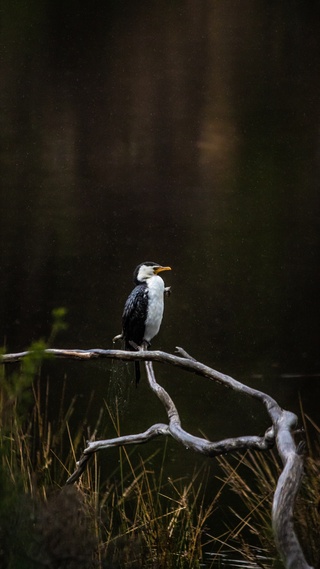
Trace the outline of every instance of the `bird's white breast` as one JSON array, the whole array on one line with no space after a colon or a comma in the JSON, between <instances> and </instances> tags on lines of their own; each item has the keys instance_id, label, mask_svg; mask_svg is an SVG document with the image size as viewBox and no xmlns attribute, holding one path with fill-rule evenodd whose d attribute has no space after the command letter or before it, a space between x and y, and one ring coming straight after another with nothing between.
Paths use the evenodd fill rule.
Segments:
<instances>
[{"instance_id":1,"label":"bird's white breast","mask_svg":"<svg viewBox=\"0 0 320 569\"><path fill-rule=\"evenodd\" d=\"M156 275L147 280L148 294L148 307L147 316L145 324L145 328L144 339L149 342L158 333L161 323L163 315L164 305L164 282L162 278Z\"/></svg>"}]
</instances>

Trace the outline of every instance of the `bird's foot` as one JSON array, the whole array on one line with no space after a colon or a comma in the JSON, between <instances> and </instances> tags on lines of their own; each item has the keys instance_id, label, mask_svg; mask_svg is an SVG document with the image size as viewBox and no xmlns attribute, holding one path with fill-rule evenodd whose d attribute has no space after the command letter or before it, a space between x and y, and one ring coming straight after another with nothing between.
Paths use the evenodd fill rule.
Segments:
<instances>
[{"instance_id":1,"label":"bird's foot","mask_svg":"<svg viewBox=\"0 0 320 569\"><path fill-rule=\"evenodd\" d=\"M133 349L137 351L140 351L142 349L141 346L140 346L133 341L130 341L128 342Z\"/></svg>"},{"instance_id":2,"label":"bird's foot","mask_svg":"<svg viewBox=\"0 0 320 569\"><path fill-rule=\"evenodd\" d=\"M129 341L130 346L131 346L137 351L143 351L148 350L148 349L150 346L151 345L149 341L143 340L141 345L136 344L134 341Z\"/></svg>"}]
</instances>

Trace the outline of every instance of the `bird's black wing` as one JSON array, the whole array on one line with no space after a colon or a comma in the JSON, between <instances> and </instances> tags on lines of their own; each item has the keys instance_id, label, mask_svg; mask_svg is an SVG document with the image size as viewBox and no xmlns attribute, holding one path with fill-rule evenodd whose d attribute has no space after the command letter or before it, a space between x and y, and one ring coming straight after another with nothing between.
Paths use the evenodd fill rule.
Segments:
<instances>
[{"instance_id":1,"label":"bird's black wing","mask_svg":"<svg viewBox=\"0 0 320 569\"><path fill-rule=\"evenodd\" d=\"M125 304L122 317L123 337L125 341L125 349L133 349L129 342L131 341L140 346L144 338L145 328L145 322L147 315L148 292L147 285L144 283L135 287L129 296Z\"/></svg>"}]
</instances>

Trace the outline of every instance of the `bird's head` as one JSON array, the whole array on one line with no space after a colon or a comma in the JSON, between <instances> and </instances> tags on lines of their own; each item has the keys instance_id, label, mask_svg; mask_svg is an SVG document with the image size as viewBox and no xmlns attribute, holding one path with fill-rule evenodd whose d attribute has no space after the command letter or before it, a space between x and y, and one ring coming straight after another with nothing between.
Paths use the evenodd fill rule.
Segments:
<instances>
[{"instance_id":1,"label":"bird's head","mask_svg":"<svg viewBox=\"0 0 320 569\"><path fill-rule=\"evenodd\" d=\"M146 282L150 278L159 273L163 271L171 270L171 267L166 266L166 267L160 265L156 263L150 262L144 262L137 266L134 272L134 284L140 284Z\"/></svg>"}]
</instances>

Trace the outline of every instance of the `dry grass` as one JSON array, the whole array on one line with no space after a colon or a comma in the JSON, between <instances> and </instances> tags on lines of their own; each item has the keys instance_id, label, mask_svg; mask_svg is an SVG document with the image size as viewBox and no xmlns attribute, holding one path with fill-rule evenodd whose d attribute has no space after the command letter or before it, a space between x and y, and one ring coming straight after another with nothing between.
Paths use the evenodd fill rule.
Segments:
<instances>
[{"instance_id":1,"label":"dry grass","mask_svg":"<svg viewBox=\"0 0 320 569\"><path fill-rule=\"evenodd\" d=\"M274 566L284 567L280 561L275 547L271 524L271 513L273 496L275 488L281 469L280 461L275 452L259 453L248 451L244 455L231 458L219 457L218 461L223 473L220 480L226 484L234 494L238 496L238 507L229 508L230 519L227 531L227 543L235 544L249 561L255 561L258 566L263 566L256 556L255 549L248 545L254 543L264 550L270 558L274 558ZM294 511L296 529L298 536L309 563L316 569L320 568L320 436L320 429L311 419L302 413L306 443L305 473Z\"/></svg>"},{"instance_id":2,"label":"dry grass","mask_svg":"<svg viewBox=\"0 0 320 569\"><path fill-rule=\"evenodd\" d=\"M76 400L63 412L63 392L60 413L54 428L47 415L50 404L50 385L48 381L45 392L40 389L39 365L42 346L38 345L35 357L25 360L19 370L9 374L2 368L0 395L0 453L1 475L0 536L3 547L0 552L0 566L26 568L42 567L71 569L75 567L110 568L198 568L202 559L202 541L208 521L216 509L216 498L208 506L203 503L209 472L199 470L192 478L176 480L165 479L164 468L166 457L164 450L160 471L155 472L151 467L154 455L142 461L137 450L130 455L126 448L119 448L119 465L106 482L101 480L99 462L95 456L76 487L62 487L71 472L84 444L82 424L74 438L70 434L69 423L74 413ZM120 434L119 416L113 417L109 408L103 410L112 417L115 433ZM98 423L91 437L99 427Z\"/></svg>"},{"instance_id":3,"label":"dry grass","mask_svg":"<svg viewBox=\"0 0 320 569\"><path fill-rule=\"evenodd\" d=\"M233 549L261 567L266 567L258 557L252 543L262 548L270 558L277 559L271 528L270 514L274 490L281 469L276 454L247 452L241 456L218 459L222 473L217 493L208 505L205 500L208 481L213 482L209 470L203 467L190 478L174 480L165 477L166 450L162 455L161 467L155 472L152 465L155 454L142 461L138 449L119 448L119 461L115 471L108 473L108 480L101 480L100 461L94 456L78 484L72 488L63 486L84 446L84 422L80 425L77 433L71 437L69 425L76 406L75 398L64 411L64 393L61 394L61 407L54 428L49 419L50 385L48 381L46 390L40 389L40 367L43 356L43 343L32 346L33 355L25 359L15 373L0 367L0 567L25 569L74 569L133 568L160 569L198 569L203 559L203 549L219 552L223 548ZM309 561L316 569L320 567L319 539L320 531L319 501L320 491L320 430L308 416L304 417L307 445L306 473L295 511L298 533ZM120 420L105 404L92 434L87 428L87 438L93 438L105 413L112 419L114 432L120 436ZM223 535L212 535L212 528L218 516L220 519L226 503L228 524ZM230 490L238 499L238 506L229 507L228 494Z\"/></svg>"}]
</instances>

